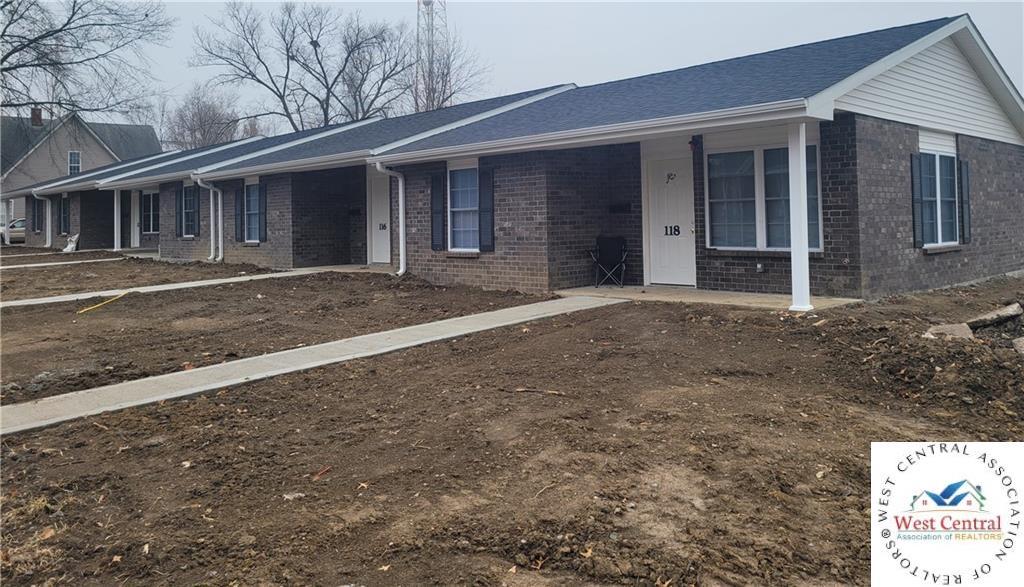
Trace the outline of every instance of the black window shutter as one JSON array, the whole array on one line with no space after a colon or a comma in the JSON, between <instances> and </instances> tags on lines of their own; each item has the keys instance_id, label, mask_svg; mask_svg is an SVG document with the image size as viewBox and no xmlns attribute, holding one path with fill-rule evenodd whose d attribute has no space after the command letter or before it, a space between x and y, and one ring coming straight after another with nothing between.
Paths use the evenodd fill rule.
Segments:
<instances>
[{"instance_id":1,"label":"black window shutter","mask_svg":"<svg viewBox=\"0 0 1024 587\"><path fill-rule=\"evenodd\" d=\"M183 215L183 199L184 195L182 186L180 185L176 187L175 196L175 203L176 207L175 222L176 227L175 229L177 237L183 237L183 231L184 220Z\"/></svg>"},{"instance_id":2,"label":"black window shutter","mask_svg":"<svg viewBox=\"0 0 1024 587\"><path fill-rule=\"evenodd\" d=\"M923 217L922 194L921 163L921 155L916 153L911 155L912 195L913 227L914 248L923 248Z\"/></svg>"},{"instance_id":3,"label":"black window shutter","mask_svg":"<svg viewBox=\"0 0 1024 587\"><path fill-rule=\"evenodd\" d=\"M260 242L265 242L268 240L267 235L267 185L261 182L259 185L259 216L260 220L259 239Z\"/></svg>"},{"instance_id":4,"label":"black window shutter","mask_svg":"<svg viewBox=\"0 0 1024 587\"><path fill-rule=\"evenodd\" d=\"M245 187L244 183L240 185L236 185L234 202L235 218L235 240L242 243L245 239L244 230L244 203Z\"/></svg>"},{"instance_id":5,"label":"black window shutter","mask_svg":"<svg viewBox=\"0 0 1024 587\"><path fill-rule=\"evenodd\" d=\"M960 161L960 212L962 221L961 242L965 244L970 243L971 239L971 224L970 201L970 180L969 165L967 161Z\"/></svg>"},{"instance_id":6,"label":"black window shutter","mask_svg":"<svg viewBox=\"0 0 1024 587\"><path fill-rule=\"evenodd\" d=\"M435 251L441 251L445 250L446 235L445 234L445 202L444 177L440 174L435 174L431 176L431 248Z\"/></svg>"},{"instance_id":7,"label":"black window shutter","mask_svg":"<svg viewBox=\"0 0 1024 587\"><path fill-rule=\"evenodd\" d=\"M494 227L494 204L493 171L489 169L480 169L478 173L479 197L478 211L480 243L479 247L481 252L490 252L495 250Z\"/></svg>"}]
</instances>

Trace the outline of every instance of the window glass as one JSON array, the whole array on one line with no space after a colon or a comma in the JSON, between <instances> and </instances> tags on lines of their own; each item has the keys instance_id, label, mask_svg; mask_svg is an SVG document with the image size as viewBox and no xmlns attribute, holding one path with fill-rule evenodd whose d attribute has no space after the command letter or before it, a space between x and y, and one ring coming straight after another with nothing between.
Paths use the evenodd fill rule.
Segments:
<instances>
[{"instance_id":1,"label":"window glass","mask_svg":"<svg viewBox=\"0 0 1024 587\"><path fill-rule=\"evenodd\" d=\"M939 156L939 216L941 220L940 237L940 242L958 242L958 226L956 182L956 159L951 156Z\"/></svg>"},{"instance_id":2,"label":"window glass","mask_svg":"<svg viewBox=\"0 0 1024 587\"><path fill-rule=\"evenodd\" d=\"M142 225L144 233L155 233L159 232L159 194L155 193L142 194Z\"/></svg>"},{"instance_id":3,"label":"window glass","mask_svg":"<svg viewBox=\"0 0 1024 587\"><path fill-rule=\"evenodd\" d=\"M924 244L936 244L938 240L938 222L936 156L923 154L921 158L921 186L922 208L922 231Z\"/></svg>"},{"instance_id":4,"label":"window glass","mask_svg":"<svg viewBox=\"0 0 1024 587\"><path fill-rule=\"evenodd\" d=\"M259 242L260 218L259 191L259 185L246 185L245 190L244 206L245 210L244 222L245 224L245 241Z\"/></svg>"},{"instance_id":5,"label":"window glass","mask_svg":"<svg viewBox=\"0 0 1024 587\"><path fill-rule=\"evenodd\" d=\"M81 169L81 153L78 151L69 151L68 156L68 174L71 175L80 173Z\"/></svg>"},{"instance_id":6,"label":"window glass","mask_svg":"<svg viewBox=\"0 0 1024 587\"><path fill-rule=\"evenodd\" d=\"M183 231L182 229L183 236L194 236L196 231L198 218L197 209L198 197L196 188L193 186L184 188L183 205Z\"/></svg>"},{"instance_id":7,"label":"window glass","mask_svg":"<svg viewBox=\"0 0 1024 587\"><path fill-rule=\"evenodd\" d=\"M790 246L789 205L788 148L765 149L764 154L766 243L768 247L786 248ZM808 244L809 248L816 249L821 248L817 167L817 149L814 144L806 147L807 183Z\"/></svg>"},{"instance_id":8,"label":"window glass","mask_svg":"<svg viewBox=\"0 0 1024 587\"><path fill-rule=\"evenodd\" d=\"M479 193L477 168L454 170L449 172L450 239L451 249L462 249L475 250L479 248Z\"/></svg>"},{"instance_id":9,"label":"window glass","mask_svg":"<svg viewBox=\"0 0 1024 587\"><path fill-rule=\"evenodd\" d=\"M716 246L756 247L756 215L754 165L754 151L732 153L714 154L708 156L711 245Z\"/></svg>"},{"instance_id":10,"label":"window glass","mask_svg":"<svg viewBox=\"0 0 1024 587\"><path fill-rule=\"evenodd\" d=\"M18 219L20 220L16 220L13 224L13 228L19 228L17 229L25 228L27 222L23 219Z\"/></svg>"}]
</instances>

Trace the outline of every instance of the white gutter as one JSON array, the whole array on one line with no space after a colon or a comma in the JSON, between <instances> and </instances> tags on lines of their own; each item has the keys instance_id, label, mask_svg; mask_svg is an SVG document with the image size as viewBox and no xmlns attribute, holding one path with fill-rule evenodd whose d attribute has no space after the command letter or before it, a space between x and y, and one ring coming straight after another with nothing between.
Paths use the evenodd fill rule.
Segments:
<instances>
[{"instance_id":1,"label":"white gutter","mask_svg":"<svg viewBox=\"0 0 1024 587\"><path fill-rule=\"evenodd\" d=\"M30 194L36 199L46 202L46 238L45 247L49 249L52 245L52 211L51 209L52 203L51 199L40 197L34 188Z\"/></svg>"},{"instance_id":2,"label":"white gutter","mask_svg":"<svg viewBox=\"0 0 1024 587\"><path fill-rule=\"evenodd\" d=\"M269 175L280 172L295 172L342 167L352 165L365 165L367 157L372 153L368 150L357 151L282 162L228 170L212 171L203 174L206 179L233 179L246 176L259 175Z\"/></svg>"},{"instance_id":3,"label":"white gutter","mask_svg":"<svg viewBox=\"0 0 1024 587\"><path fill-rule=\"evenodd\" d=\"M649 135L703 129L756 122L763 122L807 116L807 100L802 98L694 114L667 117L532 135L468 144L428 149L371 157L367 163L406 164L462 156L480 155L503 152L556 148L596 141L619 142L634 140Z\"/></svg>"},{"instance_id":4,"label":"white gutter","mask_svg":"<svg viewBox=\"0 0 1024 587\"><path fill-rule=\"evenodd\" d=\"M404 174L386 168L381 162L375 164L377 171L387 175L398 179L398 208L399 230L399 257L400 259L399 268L396 275L401 276L405 274L407 267L406 244L405 194L405 181Z\"/></svg>"},{"instance_id":5,"label":"white gutter","mask_svg":"<svg viewBox=\"0 0 1024 587\"><path fill-rule=\"evenodd\" d=\"M250 143L256 141L265 139L266 137L257 136L220 145L216 147L207 149L178 158L163 162L110 177L99 181L97 185L104 185L111 184L117 180L127 177L138 175L151 170L160 168L169 164L176 163L204 156ZM155 178L140 178L132 185L139 184L152 184ZM111 187L129 187L124 185L108 186ZM182 175L180 174L163 174L166 175Z\"/></svg>"},{"instance_id":6,"label":"white gutter","mask_svg":"<svg viewBox=\"0 0 1024 587\"><path fill-rule=\"evenodd\" d=\"M222 204L222 190L206 182L196 174L191 174L191 179L201 188L208 189L210 193L210 254L208 258L209 261L220 260L223 258L223 225L217 226L217 216L215 213L215 191ZM214 231L216 230L220 236L221 247L219 256L217 250L217 240L214 239ZM223 217L221 211L221 221Z\"/></svg>"}]
</instances>

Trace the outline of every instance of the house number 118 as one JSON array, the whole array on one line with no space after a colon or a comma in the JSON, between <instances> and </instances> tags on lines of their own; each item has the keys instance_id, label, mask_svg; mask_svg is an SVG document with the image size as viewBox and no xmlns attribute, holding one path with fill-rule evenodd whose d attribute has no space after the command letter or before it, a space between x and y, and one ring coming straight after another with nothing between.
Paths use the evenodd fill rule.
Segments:
<instances>
[{"instance_id":1,"label":"house number 118","mask_svg":"<svg viewBox=\"0 0 1024 587\"><path fill-rule=\"evenodd\" d=\"M681 229L679 225L665 225L664 228L664 236L679 236L681 233Z\"/></svg>"}]
</instances>

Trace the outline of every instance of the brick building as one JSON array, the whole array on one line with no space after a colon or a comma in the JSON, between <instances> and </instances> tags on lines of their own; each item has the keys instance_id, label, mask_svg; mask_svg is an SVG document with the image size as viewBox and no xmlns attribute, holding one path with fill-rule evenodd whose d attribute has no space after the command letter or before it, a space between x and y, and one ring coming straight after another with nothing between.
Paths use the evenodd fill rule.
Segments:
<instances>
[{"instance_id":1,"label":"brick building","mask_svg":"<svg viewBox=\"0 0 1024 587\"><path fill-rule=\"evenodd\" d=\"M154 194L159 202L158 248L162 258L251 262L278 268L351 263L386 263L436 282L539 291L587 285L594 279L589 253L598 235L622 236L628 244L626 283L793 294L793 309L811 308L811 294L870 298L897 292L942 286L1024 269L1024 102L966 15L904 26L593 86L558 86L411 115L243 141L112 168L33 187L35 194L58 199L68 191L104 201L100 231L116 230L125 199Z\"/></svg>"}]
</instances>

